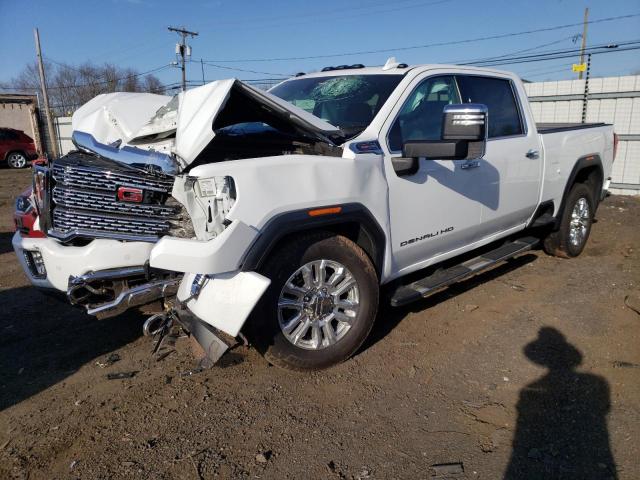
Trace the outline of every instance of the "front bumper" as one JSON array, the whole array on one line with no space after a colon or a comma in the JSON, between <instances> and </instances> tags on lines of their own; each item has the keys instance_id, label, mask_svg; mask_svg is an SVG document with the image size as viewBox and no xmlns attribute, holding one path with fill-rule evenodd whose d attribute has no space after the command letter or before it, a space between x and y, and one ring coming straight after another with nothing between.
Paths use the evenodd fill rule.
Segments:
<instances>
[{"instance_id":1,"label":"front bumper","mask_svg":"<svg viewBox=\"0 0 640 480\"><path fill-rule=\"evenodd\" d=\"M97 271L109 269L144 265L149 259L153 244L144 242L122 242L114 240L95 240L85 246L80 247L63 245L53 238L25 238L17 232L13 235L12 244L19 261L29 279L33 285L42 288L53 288L66 293L70 276L76 277L91 271ZM45 278L39 278L28 263L25 253L36 252L41 256L46 272Z\"/></svg>"},{"instance_id":2,"label":"front bumper","mask_svg":"<svg viewBox=\"0 0 640 480\"><path fill-rule=\"evenodd\" d=\"M233 337L237 336L249 315L264 293L271 281L267 278L255 272L234 271L215 275L197 275L188 273L184 275L177 294L177 299L187 307L196 317L219 330Z\"/></svg>"},{"instance_id":3,"label":"front bumper","mask_svg":"<svg viewBox=\"0 0 640 480\"><path fill-rule=\"evenodd\" d=\"M88 273L127 267L139 267L150 261L152 250L160 246L156 259L160 265L153 266L179 272L198 268L206 273L186 273L180 282L177 298L190 312L204 322L233 337L237 336L251 312L262 296L270 283L269 279L255 272L245 272L237 270L242 251L247 248L254 236L252 229L237 222L226 233L208 242L187 241L180 239L165 239L165 245L142 242L123 242L115 240L97 239L82 247L65 245L52 238L26 238L16 232L12 240L13 248L27 276L34 286L68 292L70 277L79 277ZM46 275L40 279L24 254L38 254L46 270ZM140 287L148 288L148 284Z\"/></svg>"}]
</instances>

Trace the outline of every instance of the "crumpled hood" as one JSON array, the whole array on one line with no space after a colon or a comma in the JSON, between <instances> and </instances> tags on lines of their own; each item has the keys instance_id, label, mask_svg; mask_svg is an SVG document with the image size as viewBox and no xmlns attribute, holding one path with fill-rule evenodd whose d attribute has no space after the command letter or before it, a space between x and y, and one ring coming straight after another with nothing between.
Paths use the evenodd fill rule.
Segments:
<instances>
[{"instance_id":1,"label":"crumpled hood","mask_svg":"<svg viewBox=\"0 0 640 480\"><path fill-rule=\"evenodd\" d=\"M311 114L277 97L234 79L216 81L181 93L175 97L145 93L116 93L99 95L76 111L72 119L74 138L81 148L96 151L96 143L102 147L100 154L116 160L120 151L126 150L130 154L133 150L148 151L177 157L178 163L184 167L190 164L215 137L214 128L223 128L225 122L244 121L240 106L255 102L266 115L273 118L274 122L284 122L302 135L332 144L329 135L339 132L338 128Z\"/></svg>"},{"instance_id":2,"label":"crumpled hood","mask_svg":"<svg viewBox=\"0 0 640 480\"><path fill-rule=\"evenodd\" d=\"M126 143L138 133L149 121L156 111L171 100L170 96L147 93L136 93L120 92L98 95L78 109L72 116L72 130L91 134L99 143L110 144L119 140Z\"/></svg>"}]
</instances>

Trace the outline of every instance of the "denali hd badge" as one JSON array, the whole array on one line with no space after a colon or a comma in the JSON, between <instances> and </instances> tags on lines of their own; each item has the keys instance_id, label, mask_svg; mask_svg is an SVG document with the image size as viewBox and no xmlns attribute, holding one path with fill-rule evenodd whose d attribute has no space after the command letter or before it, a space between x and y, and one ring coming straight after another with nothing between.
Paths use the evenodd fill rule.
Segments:
<instances>
[{"instance_id":1,"label":"denali hd badge","mask_svg":"<svg viewBox=\"0 0 640 480\"><path fill-rule=\"evenodd\" d=\"M438 235L448 233L454 230L454 226L450 226L450 227L436 231L432 233L428 233L421 236L404 241L400 243L400 247L404 247L404 246L418 242L424 240L438 236Z\"/></svg>"},{"instance_id":2,"label":"denali hd badge","mask_svg":"<svg viewBox=\"0 0 640 480\"><path fill-rule=\"evenodd\" d=\"M124 187L122 186L117 189L117 197L118 201L128 202L135 203L143 203L143 190L138 188L128 187Z\"/></svg>"}]
</instances>

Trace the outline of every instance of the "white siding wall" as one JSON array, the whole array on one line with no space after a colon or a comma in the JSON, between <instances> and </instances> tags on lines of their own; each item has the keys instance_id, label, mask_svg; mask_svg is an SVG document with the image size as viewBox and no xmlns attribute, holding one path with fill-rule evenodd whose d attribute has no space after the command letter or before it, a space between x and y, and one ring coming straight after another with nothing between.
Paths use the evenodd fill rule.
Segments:
<instances>
[{"instance_id":1,"label":"white siding wall","mask_svg":"<svg viewBox=\"0 0 640 480\"><path fill-rule=\"evenodd\" d=\"M630 76L598 78L589 80L589 95L595 97L588 100L586 122L613 123L616 134L640 136L640 75ZM581 122L583 101L574 97L584 93L584 80L559 81L528 83L524 86L531 100L531 107L536 122ZM613 189L614 193L629 194L640 194L640 139L620 140L618 152L613 168L612 182L618 184L626 184L634 187L623 189ZM612 98L597 98L600 94L607 94ZM554 97L547 100L542 97Z\"/></svg>"},{"instance_id":2,"label":"white siding wall","mask_svg":"<svg viewBox=\"0 0 640 480\"><path fill-rule=\"evenodd\" d=\"M55 120L55 126L59 144L58 147L61 155L64 155L75 148L71 140L72 132L71 117L56 117Z\"/></svg>"}]
</instances>

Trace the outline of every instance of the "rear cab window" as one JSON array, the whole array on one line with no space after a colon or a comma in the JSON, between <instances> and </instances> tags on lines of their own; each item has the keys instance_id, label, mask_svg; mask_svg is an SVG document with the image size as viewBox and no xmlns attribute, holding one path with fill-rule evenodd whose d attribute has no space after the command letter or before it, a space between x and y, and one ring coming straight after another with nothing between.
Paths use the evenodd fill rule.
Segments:
<instances>
[{"instance_id":1,"label":"rear cab window","mask_svg":"<svg viewBox=\"0 0 640 480\"><path fill-rule=\"evenodd\" d=\"M524 127L520 112L510 80L491 77L457 75L456 77L463 103L477 103L486 105L488 109L489 138L524 135Z\"/></svg>"}]
</instances>

